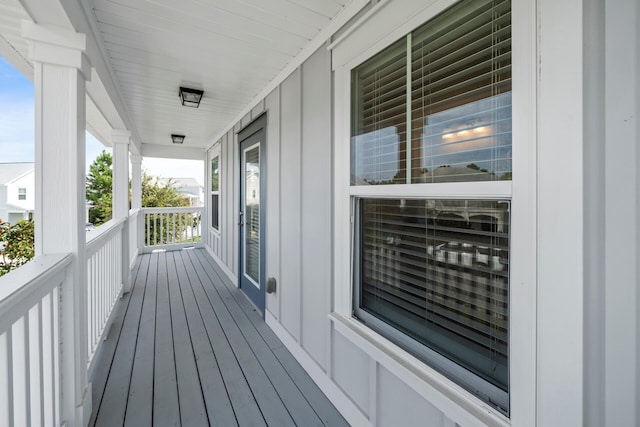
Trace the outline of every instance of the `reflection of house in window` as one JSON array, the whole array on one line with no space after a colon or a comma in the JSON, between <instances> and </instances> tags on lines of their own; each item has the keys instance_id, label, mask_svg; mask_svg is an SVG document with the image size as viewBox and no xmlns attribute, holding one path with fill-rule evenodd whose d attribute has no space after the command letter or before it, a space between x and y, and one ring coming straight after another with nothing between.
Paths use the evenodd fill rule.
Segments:
<instances>
[{"instance_id":1,"label":"reflection of house in window","mask_svg":"<svg viewBox=\"0 0 640 427\"><path fill-rule=\"evenodd\" d=\"M416 182L485 181L510 178L511 164L511 91L483 99L429 115L424 118L424 125L422 129L420 171L413 171Z\"/></svg>"},{"instance_id":2,"label":"reflection of house in window","mask_svg":"<svg viewBox=\"0 0 640 427\"><path fill-rule=\"evenodd\" d=\"M259 180L259 168L253 165L247 164L246 187L246 205L259 205L260 201L259 192L260 181Z\"/></svg>"},{"instance_id":3,"label":"reflection of house in window","mask_svg":"<svg viewBox=\"0 0 640 427\"><path fill-rule=\"evenodd\" d=\"M354 167L354 175L352 178L353 184L377 184L390 183L404 167L400 154L400 143L397 127L393 126L382 129L373 131L353 137L352 144Z\"/></svg>"}]
</instances>

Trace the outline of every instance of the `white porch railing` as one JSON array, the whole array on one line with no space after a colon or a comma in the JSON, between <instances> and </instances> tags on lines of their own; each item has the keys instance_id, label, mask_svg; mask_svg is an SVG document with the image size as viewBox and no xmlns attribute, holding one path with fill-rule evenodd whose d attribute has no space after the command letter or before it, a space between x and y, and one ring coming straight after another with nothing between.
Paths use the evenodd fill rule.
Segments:
<instances>
[{"instance_id":1,"label":"white porch railing","mask_svg":"<svg viewBox=\"0 0 640 427\"><path fill-rule=\"evenodd\" d=\"M88 233L86 250L87 262L87 327L88 339L87 360L90 365L107 325L114 306L120 294L123 284L123 267L122 263L123 231L125 224L125 219L111 220L92 231Z\"/></svg>"},{"instance_id":2,"label":"white porch railing","mask_svg":"<svg viewBox=\"0 0 640 427\"><path fill-rule=\"evenodd\" d=\"M77 403L67 401L61 391L74 385L67 385L83 368L89 371L118 299L128 278L130 264L134 261L144 242L144 250L150 251L159 248L169 249L190 246L202 246L201 233L202 207L180 208L147 208L130 210L129 219L122 218L109 221L87 234L86 255L87 268L86 287L86 309L78 311L86 326L86 340L87 365L83 367L65 364L65 351L69 351L79 339L74 332L74 322L68 319L64 307L72 309L77 302L65 300L64 295L73 295L73 256L69 254L39 256L21 268L0 278L0 426L25 425L61 425L62 411L66 412ZM123 252L129 250L129 257L124 257ZM67 374L69 368L75 371Z\"/></svg>"},{"instance_id":3,"label":"white porch railing","mask_svg":"<svg viewBox=\"0 0 640 427\"><path fill-rule=\"evenodd\" d=\"M0 279L0 426L60 425L60 383L61 379L60 342L74 339L69 330L65 331L61 328L59 307L73 302L63 301L61 289L68 275L72 257L69 253L39 256L24 266Z\"/></svg>"},{"instance_id":4,"label":"white porch railing","mask_svg":"<svg viewBox=\"0 0 640 427\"><path fill-rule=\"evenodd\" d=\"M65 301L63 290L72 286L72 255L68 254L39 256L20 268L0 278L0 426L45 425L60 425L63 400L61 393L65 376L64 351L70 351L68 343L77 342L78 338L74 332L73 323L62 323L65 306L72 310L75 301ZM126 219L122 218L110 221L87 234L86 256L87 268L86 293L86 311L82 310L87 330L87 366L83 367L88 372L121 291L129 266L123 266L123 244L130 245L129 241L124 239ZM76 366L75 370L83 368Z\"/></svg>"},{"instance_id":5,"label":"white porch railing","mask_svg":"<svg viewBox=\"0 0 640 427\"><path fill-rule=\"evenodd\" d=\"M146 253L158 249L166 249L168 250L191 246L199 247L202 246L202 239L201 228L203 207L170 207L166 208L142 208L141 211L144 215L144 249Z\"/></svg>"},{"instance_id":6,"label":"white porch railing","mask_svg":"<svg viewBox=\"0 0 640 427\"><path fill-rule=\"evenodd\" d=\"M130 263L129 268L131 269L143 246L142 242L144 237L143 232L143 225L144 215L141 213L141 209L131 209L129 213L129 220L128 224L129 230L129 261Z\"/></svg>"}]
</instances>

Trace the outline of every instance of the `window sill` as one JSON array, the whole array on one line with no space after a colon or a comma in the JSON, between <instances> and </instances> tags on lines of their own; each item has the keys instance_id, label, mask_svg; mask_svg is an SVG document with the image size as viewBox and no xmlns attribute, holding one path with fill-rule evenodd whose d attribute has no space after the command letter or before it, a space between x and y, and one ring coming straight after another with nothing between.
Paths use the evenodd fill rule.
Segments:
<instances>
[{"instance_id":1,"label":"window sill","mask_svg":"<svg viewBox=\"0 0 640 427\"><path fill-rule=\"evenodd\" d=\"M424 398L433 404L460 425L483 423L489 425L502 426L507 427L511 425L510 420L500 413L485 404L467 391L380 335L354 319L333 312L328 315L335 329L357 346L378 363L402 380Z\"/></svg>"}]
</instances>

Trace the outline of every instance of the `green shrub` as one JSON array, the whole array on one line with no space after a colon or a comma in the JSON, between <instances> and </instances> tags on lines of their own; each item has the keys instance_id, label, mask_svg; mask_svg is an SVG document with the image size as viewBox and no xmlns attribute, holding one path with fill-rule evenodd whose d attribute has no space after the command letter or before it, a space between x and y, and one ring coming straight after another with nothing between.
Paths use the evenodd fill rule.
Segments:
<instances>
[{"instance_id":1,"label":"green shrub","mask_svg":"<svg viewBox=\"0 0 640 427\"><path fill-rule=\"evenodd\" d=\"M12 225L6 222L0 222L0 276L1 276L31 260L34 256L34 222L31 220L22 220Z\"/></svg>"}]
</instances>

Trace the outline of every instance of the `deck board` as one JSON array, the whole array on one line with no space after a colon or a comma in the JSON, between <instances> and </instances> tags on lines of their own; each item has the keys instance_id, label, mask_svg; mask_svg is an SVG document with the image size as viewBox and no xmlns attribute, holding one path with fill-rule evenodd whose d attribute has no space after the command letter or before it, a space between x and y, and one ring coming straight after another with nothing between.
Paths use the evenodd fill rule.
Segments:
<instances>
[{"instance_id":1,"label":"deck board","mask_svg":"<svg viewBox=\"0 0 640 427\"><path fill-rule=\"evenodd\" d=\"M277 426L291 426L295 425L285 406L279 398L278 394L269 380L268 376L262 368L251 347L242 333L238 325L212 283L208 282L209 286L203 287L199 278L192 277L194 285L202 287L217 316L238 361L243 368L244 375L251 388L254 397L267 424ZM192 266L189 270L193 276L197 276L196 268L187 256L185 260Z\"/></svg>"},{"instance_id":2,"label":"deck board","mask_svg":"<svg viewBox=\"0 0 640 427\"><path fill-rule=\"evenodd\" d=\"M202 340L201 336L191 335L182 296L182 288L185 284L185 273L179 266L180 256L173 257L173 253L168 253L167 258L172 260L168 261L171 305L171 313L173 322L174 346L178 384L178 393L182 426L199 426L206 425L208 419L202 394L192 341Z\"/></svg>"},{"instance_id":3,"label":"deck board","mask_svg":"<svg viewBox=\"0 0 640 427\"><path fill-rule=\"evenodd\" d=\"M276 358L308 402L312 402L314 409L325 425L338 426L344 426L348 425L342 416L285 347L275 334L256 312L255 308L239 290L232 284L213 260L203 252L195 252L205 268L218 284L223 284L228 293L232 295L267 345L271 348Z\"/></svg>"},{"instance_id":4,"label":"deck board","mask_svg":"<svg viewBox=\"0 0 640 427\"><path fill-rule=\"evenodd\" d=\"M94 405L99 404L103 396L105 387L119 339L122 324L124 320L130 300L131 293L123 295L115 309L112 321L112 325L107 333L106 339L102 344L101 349L95 356L93 375L92 400ZM142 256L136 260L131 276L134 283L137 279L138 274L146 274L146 267L142 267ZM93 411L88 425L94 425L97 412ZM148 259L144 259L145 262L148 266Z\"/></svg>"},{"instance_id":5,"label":"deck board","mask_svg":"<svg viewBox=\"0 0 640 427\"><path fill-rule=\"evenodd\" d=\"M107 338L107 342L113 339L117 340L115 352L104 387L104 391L97 405L100 409L97 413L95 421L96 425L112 426L123 425L128 397L131 372L136 343L141 310L144 294L149 263L149 259L143 259L132 289L127 298L128 303L121 327L116 337ZM101 388L100 383L97 388Z\"/></svg>"},{"instance_id":6,"label":"deck board","mask_svg":"<svg viewBox=\"0 0 640 427\"><path fill-rule=\"evenodd\" d=\"M143 254L136 264L134 284L131 293L122 298L114 318L114 328L97 356L93 375L94 411L90 423L95 426L144 425L173 426L240 425L302 426L315 425L348 425L338 412L264 322L244 294L229 282L204 249Z\"/></svg>"},{"instance_id":7,"label":"deck board","mask_svg":"<svg viewBox=\"0 0 640 427\"><path fill-rule=\"evenodd\" d=\"M221 282L218 287L211 281L211 287L217 291L217 296L226 303L227 308L235 321L246 342L252 343L251 350L254 354L263 371L267 374L268 378L294 422L299 425L313 426L322 425L321 421L309 403L292 380L262 337L248 318L253 317L263 323L255 311L251 312L249 316L242 309L226 287ZM191 251L189 255L194 266L194 272L203 271L203 275L209 280L215 274L209 265Z\"/></svg>"},{"instance_id":8,"label":"deck board","mask_svg":"<svg viewBox=\"0 0 640 427\"><path fill-rule=\"evenodd\" d=\"M136 427L152 426L153 421L152 417L153 411L153 395L155 331L156 321L156 297L158 258L153 256L150 260L144 296L141 311L134 357L129 388L127 407L125 415L125 426Z\"/></svg>"},{"instance_id":9,"label":"deck board","mask_svg":"<svg viewBox=\"0 0 640 427\"><path fill-rule=\"evenodd\" d=\"M155 358L154 383L162 387L154 387L153 410L154 426L180 426L180 417L175 359L173 345L173 334L170 307L169 289L166 254L160 254L158 263L157 286L157 294L155 342Z\"/></svg>"},{"instance_id":10,"label":"deck board","mask_svg":"<svg viewBox=\"0 0 640 427\"><path fill-rule=\"evenodd\" d=\"M225 333L217 317L204 292L201 288L195 287L189 297L190 308L189 312L194 314L199 311L204 321L204 326L207 332L213 353L220 367L220 375L223 379L230 402L234 411L237 422L241 425L265 425L261 412L255 403L255 399L242 370L229 343ZM211 398L216 399L215 394ZM203 370L204 374L208 370Z\"/></svg>"}]
</instances>

